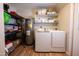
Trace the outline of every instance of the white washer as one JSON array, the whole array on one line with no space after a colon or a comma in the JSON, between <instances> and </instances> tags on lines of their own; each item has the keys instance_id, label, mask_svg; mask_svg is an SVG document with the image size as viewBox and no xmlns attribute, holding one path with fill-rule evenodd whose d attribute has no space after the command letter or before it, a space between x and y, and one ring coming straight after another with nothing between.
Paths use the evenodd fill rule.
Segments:
<instances>
[{"instance_id":1,"label":"white washer","mask_svg":"<svg viewBox=\"0 0 79 59\"><path fill-rule=\"evenodd\" d=\"M38 31L35 31L35 51L38 52L50 52L51 48L51 32Z\"/></svg>"}]
</instances>

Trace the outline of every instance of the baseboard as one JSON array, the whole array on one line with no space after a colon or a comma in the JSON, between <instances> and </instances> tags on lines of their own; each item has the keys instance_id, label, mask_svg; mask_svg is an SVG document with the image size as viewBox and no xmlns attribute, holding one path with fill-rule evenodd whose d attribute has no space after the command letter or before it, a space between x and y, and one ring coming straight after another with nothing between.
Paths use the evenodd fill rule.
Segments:
<instances>
[{"instance_id":1,"label":"baseboard","mask_svg":"<svg viewBox=\"0 0 79 59\"><path fill-rule=\"evenodd\" d=\"M71 56L71 51L66 51L66 56Z\"/></svg>"}]
</instances>

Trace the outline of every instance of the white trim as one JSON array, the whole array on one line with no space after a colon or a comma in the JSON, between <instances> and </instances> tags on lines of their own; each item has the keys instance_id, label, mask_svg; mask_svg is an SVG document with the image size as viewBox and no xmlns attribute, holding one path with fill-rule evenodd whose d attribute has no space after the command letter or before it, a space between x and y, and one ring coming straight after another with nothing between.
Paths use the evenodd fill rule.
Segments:
<instances>
[{"instance_id":1,"label":"white trim","mask_svg":"<svg viewBox=\"0 0 79 59\"><path fill-rule=\"evenodd\" d=\"M5 53L5 40L4 27L4 20L3 7L3 3L0 3L0 10L1 8L0 15L0 55L4 55Z\"/></svg>"},{"instance_id":2,"label":"white trim","mask_svg":"<svg viewBox=\"0 0 79 59\"><path fill-rule=\"evenodd\" d=\"M71 54L72 56L72 47L73 43L72 45L73 37L73 30L74 18L73 19L74 11L74 4L72 2L70 5L71 7L70 8L71 12L70 10L70 14L69 27L68 31L69 33L67 41L68 40L67 44L68 43L66 54L70 56Z\"/></svg>"},{"instance_id":3,"label":"white trim","mask_svg":"<svg viewBox=\"0 0 79 59\"><path fill-rule=\"evenodd\" d=\"M66 56L71 56L71 51L66 51Z\"/></svg>"}]
</instances>

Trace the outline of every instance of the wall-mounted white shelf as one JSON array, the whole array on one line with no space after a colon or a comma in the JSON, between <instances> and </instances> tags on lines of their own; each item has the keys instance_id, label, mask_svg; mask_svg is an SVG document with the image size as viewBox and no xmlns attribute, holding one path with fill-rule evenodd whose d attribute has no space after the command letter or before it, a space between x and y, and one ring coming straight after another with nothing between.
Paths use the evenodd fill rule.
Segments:
<instances>
[{"instance_id":1,"label":"wall-mounted white shelf","mask_svg":"<svg viewBox=\"0 0 79 59\"><path fill-rule=\"evenodd\" d=\"M45 15L35 15L35 17L47 17L45 18L49 17L47 18L51 17L52 17L52 18L57 16L57 14L49 14Z\"/></svg>"},{"instance_id":2,"label":"wall-mounted white shelf","mask_svg":"<svg viewBox=\"0 0 79 59\"><path fill-rule=\"evenodd\" d=\"M55 14L48 14L44 15L40 14L41 15L35 15L35 23L37 23L41 24L42 23L47 24L51 24L52 23L53 24L56 19L55 18L57 15L57 13L53 13Z\"/></svg>"},{"instance_id":3,"label":"wall-mounted white shelf","mask_svg":"<svg viewBox=\"0 0 79 59\"><path fill-rule=\"evenodd\" d=\"M47 23L39 22L41 23L37 22L39 23L33 23L36 24L54 24L52 23Z\"/></svg>"},{"instance_id":4,"label":"wall-mounted white shelf","mask_svg":"<svg viewBox=\"0 0 79 59\"><path fill-rule=\"evenodd\" d=\"M41 23L39 24L43 23L46 24L44 23L48 24L52 24L51 23L53 24L54 23L56 19L50 19L52 20L48 19L41 19L37 18L39 19L35 19L35 23Z\"/></svg>"}]
</instances>

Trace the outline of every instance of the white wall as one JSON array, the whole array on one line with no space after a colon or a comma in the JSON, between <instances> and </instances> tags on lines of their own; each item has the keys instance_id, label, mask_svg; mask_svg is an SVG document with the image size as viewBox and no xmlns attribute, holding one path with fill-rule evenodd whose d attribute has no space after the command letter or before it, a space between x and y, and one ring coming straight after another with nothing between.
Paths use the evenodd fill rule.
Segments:
<instances>
[{"instance_id":1,"label":"white wall","mask_svg":"<svg viewBox=\"0 0 79 59\"><path fill-rule=\"evenodd\" d=\"M73 51L72 55L79 56L79 45L78 47L79 43L79 4L75 4L75 5L74 9L75 7L74 14L74 26L73 39Z\"/></svg>"},{"instance_id":2,"label":"white wall","mask_svg":"<svg viewBox=\"0 0 79 59\"><path fill-rule=\"evenodd\" d=\"M70 4L69 4L67 5L66 5L60 10L58 14L58 18L57 19L59 24L58 25L59 30L68 31L67 26L68 28L70 17L70 10L71 12L70 8Z\"/></svg>"},{"instance_id":3,"label":"white wall","mask_svg":"<svg viewBox=\"0 0 79 59\"><path fill-rule=\"evenodd\" d=\"M10 12L11 11L15 11L15 12L23 17L28 18L26 17L32 16L32 9L26 8L22 7L24 8L21 7L21 9L19 5L19 7L15 7L18 6L14 4L14 5L9 4L9 8L10 7L8 11Z\"/></svg>"},{"instance_id":4,"label":"white wall","mask_svg":"<svg viewBox=\"0 0 79 59\"><path fill-rule=\"evenodd\" d=\"M5 49L4 51L5 46L5 42L4 29L4 23L3 10L3 5L4 4L0 3L0 55L5 55Z\"/></svg>"},{"instance_id":5,"label":"white wall","mask_svg":"<svg viewBox=\"0 0 79 59\"><path fill-rule=\"evenodd\" d=\"M9 7L8 12L12 11L16 11L16 8L13 6L9 5Z\"/></svg>"},{"instance_id":6,"label":"white wall","mask_svg":"<svg viewBox=\"0 0 79 59\"><path fill-rule=\"evenodd\" d=\"M58 17L59 25L58 26L59 30L67 31L66 32L67 36L66 37L66 53L67 55L71 55L71 52L72 48L71 50L72 42L72 37L73 23L73 4L68 4L64 6L59 12Z\"/></svg>"},{"instance_id":7,"label":"white wall","mask_svg":"<svg viewBox=\"0 0 79 59\"><path fill-rule=\"evenodd\" d=\"M23 17L27 18L32 16L32 9L26 9L28 8L24 9L16 9L16 12Z\"/></svg>"}]
</instances>

